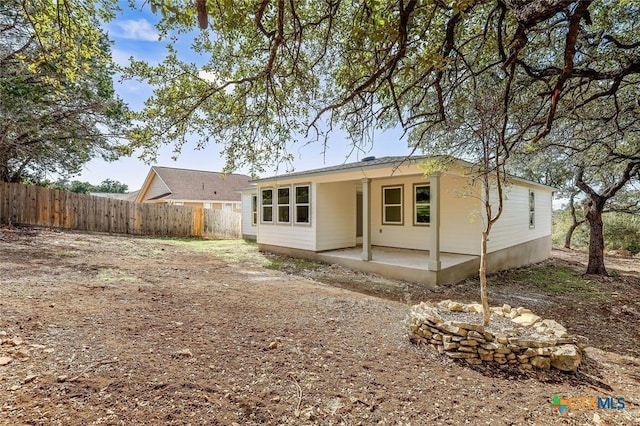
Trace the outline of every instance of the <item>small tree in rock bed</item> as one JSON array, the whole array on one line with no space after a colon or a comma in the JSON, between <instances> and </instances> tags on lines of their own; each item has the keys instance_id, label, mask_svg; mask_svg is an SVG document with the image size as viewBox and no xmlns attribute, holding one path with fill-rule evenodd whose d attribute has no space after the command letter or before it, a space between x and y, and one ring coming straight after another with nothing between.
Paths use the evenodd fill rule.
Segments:
<instances>
[{"instance_id":1,"label":"small tree in rock bed","mask_svg":"<svg viewBox=\"0 0 640 426\"><path fill-rule=\"evenodd\" d=\"M513 129L517 127L514 123L510 124L509 108L513 100L509 92L498 89L510 84L510 79L501 79L494 76L489 79L471 76L458 96L454 96L450 105L450 120L435 133L435 137L421 142L416 141L416 147L428 152L442 154L443 160L435 160L445 163L445 168L450 159L445 153L450 153L468 160L473 164L466 171L472 180L471 188L467 188L461 195L467 197L477 197L480 202L481 210L476 212L470 212L475 221L478 216L482 223L482 230L480 238L480 264L479 268L480 290L480 297L483 308L483 321L486 327L490 322L490 307L488 297L487 260L489 239L492 228L502 215L504 202L503 193L508 181L504 170L510 156L510 151L517 147L519 140ZM505 92L507 99L502 97Z\"/></svg>"}]
</instances>

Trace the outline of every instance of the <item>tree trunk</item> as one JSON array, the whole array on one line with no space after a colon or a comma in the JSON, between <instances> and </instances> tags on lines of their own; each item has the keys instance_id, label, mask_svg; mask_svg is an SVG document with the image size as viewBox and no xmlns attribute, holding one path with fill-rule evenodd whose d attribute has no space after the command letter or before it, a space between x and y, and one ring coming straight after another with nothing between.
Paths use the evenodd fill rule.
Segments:
<instances>
[{"instance_id":1,"label":"tree trunk","mask_svg":"<svg viewBox=\"0 0 640 426\"><path fill-rule=\"evenodd\" d=\"M564 247L570 250L571 246L571 242L572 236L576 228L581 225L586 220L577 220L576 210L574 202L575 198L575 194L573 192L570 197L570 202L569 200L570 205L572 221L572 225L568 230L565 236L565 240Z\"/></svg>"},{"instance_id":2,"label":"tree trunk","mask_svg":"<svg viewBox=\"0 0 640 426\"><path fill-rule=\"evenodd\" d=\"M572 248L571 247L571 244L572 236L574 232L584 221L580 221L572 224L568 230L565 236L565 240L564 247L568 249Z\"/></svg>"},{"instance_id":3,"label":"tree trunk","mask_svg":"<svg viewBox=\"0 0 640 426\"><path fill-rule=\"evenodd\" d=\"M598 202L590 199L585 206L586 218L589 223L590 227L589 260L586 273L597 275L608 275L604 263L604 238L602 214L604 206L604 202Z\"/></svg>"},{"instance_id":4,"label":"tree trunk","mask_svg":"<svg viewBox=\"0 0 640 426\"><path fill-rule=\"evenodd\" d=\"M487 279L486 274L486 267L487 245L489 234L488 232L483 232L482 235L481 251L479 272L480 284L481 301L483 308L483 321L485 327L489 325L490 321L490 309L488 299Z\"/></svg>"}]
</instances>

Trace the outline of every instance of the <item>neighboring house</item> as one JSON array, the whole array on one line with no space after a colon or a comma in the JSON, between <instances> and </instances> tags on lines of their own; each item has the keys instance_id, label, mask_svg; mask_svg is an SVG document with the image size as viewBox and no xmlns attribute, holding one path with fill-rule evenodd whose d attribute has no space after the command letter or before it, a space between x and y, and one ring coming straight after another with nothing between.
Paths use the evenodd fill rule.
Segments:
<instances>
[{"instance_id":1,"label":"neighboring house","mask_svg":"<svg viewBox=\"0 0 640 426\"><path fill-rule=\"evenodd\" d=\"M359 162L256 180L256 202L243 204L246 217L254 217L258 247L263 250L316 259L406 280L434 284L454 281L477 274L478 270L483 224L480 181L469 176L471 164L457 159L446 171L426 176L419 166L428 157L386 157L377 159L370 157ZM551 255L551 217L553 188L511 176L504 192L504 212L491 231L489 244L488 269L495 271L542 261Z\"/></svg>"},{"instance_id":2,"label":"neighboring house","mask_svg":"<svg viewBox=\"0 0 640 426\"><path fill-rule=\"evenodd\" d=\"M238 191L250 185L250 177L242 174L230 174L226 175L222 173L166 167L152 166L135 201L139 203L155 203L199 207L230 211L241 212L241 198Z\"/></svg>"}]
</instances>

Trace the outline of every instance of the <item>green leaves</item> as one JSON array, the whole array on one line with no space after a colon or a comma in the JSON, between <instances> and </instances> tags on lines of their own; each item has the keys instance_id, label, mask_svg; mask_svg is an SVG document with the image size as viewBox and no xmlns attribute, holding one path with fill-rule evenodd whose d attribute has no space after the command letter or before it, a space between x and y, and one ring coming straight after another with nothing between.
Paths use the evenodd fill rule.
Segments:
<instances>
[{"instance_id":1,"label":"green leaves","mask_svg":"<svg viewBox=\"0 0 640 426\"><path fill-rule=\"evenodd\" d=\"M168 37L168 56L157 66L133 61L127 76L141 79L157 89L138 116L140 129L134 131L137 142L151 152L162 144L173 144L177 150L194 134L202 143L221 143L225 149L228 169L260 161L279 162L294 141L323 143L333 129L344 129L355 146L365 143L372 128L402 127L417 148L447 153L466 149L465 141L478 137L479 127L504 123L493 132L507 150L534 147L558 119L571 115L587 117L589 122L610 118L622 123L635 109L631 93L638 84L639 60L637 5L609 0L591 3L586 15L576 17L578 25L570 26L570 19L576 12L575 4L531 0L524 9L522 2L485 0L409 1L365 1L345 2L300 0L295 2L222 0L208 3L209 30L197 31L194 3L175 0L152 0L151 7L162 16L158 26ZM190 44L198 56L197 63L189 63L175 43ZM568 63L567 44L575 34L575 53ZM490 108L479 103L477 94L493 96ZM608 106L605 114L591 114L602 101ZM198 77L198 70L206 70L213 78L206 82ZM619 113L613 112L618 101Z\"/></svg>"},{"instance_id":2,"label":"green leaves","mask_svg":"<svg viewBox=\"0 0 640 426\"><path fill-rule=\"evenodd\" d=\"M109 0L82 2L74 0L20 2L16 0L9 0L0 5L0 31L3 36L0 46L0 180L20 181L24 179L39 180L50 173L69 174L77 173L83 164L98 155L114 160L122 151L120 138L127 123L126 106L114 94L112 79L113 66L108 41L96 23L96 15L108 18L112 12L97 13L99 9L112 7L116 2Z\"/></svg>"}]
</instances>

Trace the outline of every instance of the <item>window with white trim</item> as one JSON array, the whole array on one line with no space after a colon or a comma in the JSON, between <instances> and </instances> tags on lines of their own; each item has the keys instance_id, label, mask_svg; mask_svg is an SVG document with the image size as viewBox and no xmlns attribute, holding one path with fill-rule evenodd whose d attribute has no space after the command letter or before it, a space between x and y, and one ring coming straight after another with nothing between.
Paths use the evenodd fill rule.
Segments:
<instances>
[{"instance_id":1,"label":"window with white trim","mask_svg":"<svg viewBox=\"0 0 640 426\"><path fill-rule=\"evenodd\" d=\"M383 224L403 225L403 185L397 186L388 186L382 187L383 195Z\"/></svg>"},{"instance_id":2,"label":"window with white trim","mask_svg":"<svg viewBox=\"0 0 640 426\"><path fill-rule=\"evenodd\" d=\"M430 185L416 184L414 187L414 225L430 225Z\"/></svg>"},{"instance_id":3,"label":"window with white trim","mask_svg":"<svg viewBox=\"0 0 640 426\"><path fill-rule=\"evenodd\" d=\"M273 189L261 189L261 202L262 210L261 221L264 223L273 223Z\"/></svg>"},{"instance_id":4,"label":"window with white trim","mask_svg":"<svg viewBox=\"0 0 640 426\"><path fill-rule=\"evenodd\" d=\"M295 224L310 224L310 185L298 185L294 187L295 197Z\"/></svg>"},{"instance_id":5,"label":"window with white trim","mask_svg":"<svg viewBox=\"0 0 640 426\"><path fill-rule=\"evenodd\" d=\"M533 229L534 227L535 229L535 193L533 190L529 190L529 228Z\"/></svg>"},{"instance_id":6,"label":"window with white trim","mask_svg":"<svg viewBox=\"0 0 640 426\"><path fill-rule=\"evenodd\" d=\"M251 202L252 210L251 208L252 214L252 225L257 225L257 218L258 214L257 205L257 195L251 195Z\"/></svg>"},{"instance_id":7,"label":"window with white trim","mask_svg":"<svg viewBox=\"0 0 640 426\"><path fill-rule=\"evenodd\" d=\"M290 187L282 187L277 189L277 212L278 214L277 219L278 223L290 223Z\"/></svg>"}]
</instances>

